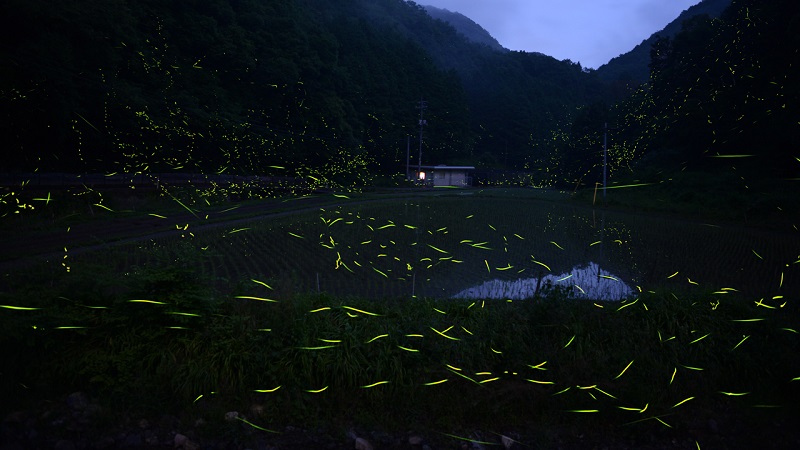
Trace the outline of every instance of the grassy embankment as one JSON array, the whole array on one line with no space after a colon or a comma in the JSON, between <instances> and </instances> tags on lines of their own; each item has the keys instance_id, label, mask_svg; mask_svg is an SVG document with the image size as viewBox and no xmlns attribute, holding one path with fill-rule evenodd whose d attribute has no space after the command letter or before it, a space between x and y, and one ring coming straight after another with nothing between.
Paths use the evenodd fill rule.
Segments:
<instances>
[{"instance_id":1,"label":"grassy embankment","mask_svg":"<svg viewBox=\"0 0 800 450\"><path fill-rule=\"evenodd\" d=\"M223 411L260 405L260 412L246 414L252 424L279 431L284 424L358 425L404 430L408 427L450 432L478 427L494 430L551 426L604 425L635 433L672 426L682 430L695 419L740 410L757 417L772 414L796 414L800 368L796 304L770 310L731 296L700 294L687 298L660 291L625 303L575 301L556 290L529 301L437 301L429 299L360 299L301 294L273 303L265 286L243 282L222 291L189 266L133 269L123 277L105 267L74 265L70 274L29 273L14 280L9 291L0 295L2 331L3 393L5 411L82 389L119 411L143 415L167 412L220 419Z\"/></svg>"},{"instance_id":2,"label":"grassy embankment","mask_svg":"<svg viewBox=\"0 0 800 450\"><path fill-rule=\"evenodd\" d=\"M652 169L610 183L603 202L602 184L595 192L595 186L579 189L573 198L582 204L592 204L631 212L662 213L674 216L788 231L796 231L800 224L800 198L795 194L800 186L798 179L773 179L742 174L732 170L724 171L681 171L663 172Z\"/></svg>"},{"instance_id":3,"label":"grassy embankment","mask_svg":"<svg viewBox=\"0 0 800 450\"><path fill-rule=\"evenodd\" d=\"M170 257L144 267L130 267L122 275L111 268L116 265L75 262L69 272L31 268L16 274L0 297L0 324L4 369L2 383L5 412L81 389L128 414L171 413L221 418L221 411L261 406L247 417L255 425L278 430L285 424L365 425L405 430L410 427L447 432L472 429L536 429L546 443L547 427L609 426L635 433L672 426L683 430L698 417L737 414L767 420L773 415L796 416L800 373L797 305L788 298L783 306L763 307L736 296L697 292L687 297L660 290L624 303L575 301L556 289L529 301L507 301L347 298L298 292L272 302L270 289L244 278L220 285L199 269L200 252L184 254L179 265ZM511 197L526 195L523 190L492 193Z\"/></svg>"}]
</instances>

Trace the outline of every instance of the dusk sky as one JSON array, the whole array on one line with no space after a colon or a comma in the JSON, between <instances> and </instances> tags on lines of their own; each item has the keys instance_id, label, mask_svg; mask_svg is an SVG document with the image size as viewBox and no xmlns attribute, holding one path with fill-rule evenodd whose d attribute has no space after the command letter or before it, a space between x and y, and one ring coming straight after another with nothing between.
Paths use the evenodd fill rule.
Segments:
<instances>
[{"instance_id":1,"label":"dusk sky","mask_svg":"<svg viewBox=\"0 0 800 450\"><path fill-rule=\"evenodd\" d=\"M700 2L700 0L416 0L419 5L430 5L461 13L482 26L505 47L509 49L543 53L561 60L568 59L580 63L585 67L596 68L613 58L632 49L653 33L662 29L684 10Z\"/></svg>"}]
</instances>

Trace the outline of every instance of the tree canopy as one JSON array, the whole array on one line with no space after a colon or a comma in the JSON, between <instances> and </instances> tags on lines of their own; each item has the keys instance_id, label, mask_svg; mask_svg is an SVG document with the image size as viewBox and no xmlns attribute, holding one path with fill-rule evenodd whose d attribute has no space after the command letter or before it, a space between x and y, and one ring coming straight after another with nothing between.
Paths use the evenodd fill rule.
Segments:
<instances>
[{"instance_id":1,"label":"tree canopy","mask_svg":"<svg viewBox=\"0 0 800 450\"><path fill-rule=\"evenodd\" d=\"M628 138L646 146L652 152L670 150L685 164L690 163L697 167L713 165L715 160L743 156L751 158L747 165L767 176L787 176L793 169L797 152L785 143L798 131L798 68L794 63L800 50L800 40L792 30L800 18L796 9L786 1L735 0L719 19L701 15L685 22L682 32L672 39L664 38L657 41L651 51L651 78L648 88L638 94L620 110Z\"/></svg>"},{"instance_id":2,"label":"tree canopy","mask_svg":"<svg viewBox=\"0 0 800 450\"><path fill-rule=\"evenodd\" d=\"M581 67L538 54L504 54L470 42L445 23L431 19L419 5L399 0L360 0L292 1L220 0L170 2L126 0L57 2L46 0L10 0L2 5L3 52L8 62L1 71L3 130L13 151L5 166L10 170L105 171L183 170L264 173L272 166L296 172L330 166L331 159L360 160L374 172L395 173L404 162L406 138L416 135L419 99L427 100L425 143L430 162L468 161L486 152L504 154L510 162L525 160L529 135L543 132L563 111L598 92L588 92Z\"/></svg>"},{"instance_id":3,"label":"tree canopy","mask_svg":"<svg viewBox=\"0 0 800 450\"><path fill-rule=\"evenodd\" d=\"M119 0L58 2L50 0L8 0L0 6L2 49L6 62L0 70L0 112L7 149L5 171L143 172L184 171L316 177L345 186L363 183L373 175L402 173L407 139L418 134L418 102L425 101L424 163L466 163L534 172L545 185L598 178L604 122L615 128L610 154L612 171L628 168L644 157L672 154L677 159L708 163L715 157L755 154L759 167L791 172L793 151L782 143L797 130L797 35L792 32L799 19L788 1L735 0L719 19L701 15L685 22L681 33L656 40L651 49L650 82L613 106L615 91L591 70L538 53L496 51L471 42L445 22L431 18L421 6L401 0L191 0L176 2Z\"/></svg>"}]
</instances>

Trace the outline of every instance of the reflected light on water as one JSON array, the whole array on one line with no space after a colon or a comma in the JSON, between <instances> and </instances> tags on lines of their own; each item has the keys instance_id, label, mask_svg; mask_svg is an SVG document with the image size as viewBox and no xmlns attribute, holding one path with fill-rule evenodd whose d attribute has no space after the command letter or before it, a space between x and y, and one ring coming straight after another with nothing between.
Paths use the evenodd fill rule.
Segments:
<instances>
[{"instance_id":1,"label":"reflected light on water","mask_svg":"<svg viewBox=\"0 0 800 450\"><path fill-rule=\"evenodd\" d=\"M590 262L586 265L573 267L570 272L559 275L548 275L541 278L529 278L506 281L496 279L488 281L480 285L466 289L454 295L453 298L482 299L524 299L534 297L537 291L548 285L567 287L575 297L596 300L622 300L634 295L634 290L616 276L602 269L595 262Z\"/></svg>"}]
</instances>

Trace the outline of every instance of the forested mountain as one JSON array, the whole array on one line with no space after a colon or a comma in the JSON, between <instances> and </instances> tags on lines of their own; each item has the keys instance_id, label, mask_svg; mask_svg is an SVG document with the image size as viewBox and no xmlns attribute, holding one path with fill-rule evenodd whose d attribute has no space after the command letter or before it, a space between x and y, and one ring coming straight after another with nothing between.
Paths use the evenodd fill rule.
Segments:
<instances>
[{"instance_id":1,"label":"forested mountain","mask_svg":"<svg viewBox=\"0 0 800 450\"><path fill-rule=\"evenodd\" d=\"M439 8L429 5L424 5L426 12L432 17L443 21L453 26L456 30L470 41L475 43L484 44L493 49L499 51L507 51L491 34L478 24L462 14L445 9Z\"/></svg>"},{"instance_id":2,"label":"forested mountain","mask_svg":"<svg viewBox=\"0 0 800 450\"><path fill-rule=\"evenodd\" d=\"M679 17L670 23L663 29L654 33L631 50L612 59L607 63L601 66L597 70L598 77L605 81L639 85L649 80L650 49L659 37L666 38L672 38L681 31L683 22L699 15L707 15L712 18L719 17L724 9L731 5L731 0L704 0L682 12Z\"/></svg>"},{"instance_id":3,"label":"forested mountain","mask_svg":"<svg viewBox=\"0 0 800 450\"><path fill-rule=\"evenodd\" d=\"M4 132L13 155L7 167L22 170L95 170L128 172L174 170L306 174L327 171L326 176L348 178L376 167L394 170L400 141L416 127L415 101L422 96L442 109L429 135L440 140L452 135L449 149L461 150L469 136L466 99L457 77L439 70L419 46L390 30L379 30L353 14L338 12L337 3L353 4L357 2L247 1L208 0L179 2L82 0L73 2L13 1L3 3L3 52L8 62L2 71Z\"/></svg>"},{"instance_id":4,"label":"forested mountain","mask_svg":"<svg viewBox=\"0 0 800 450\"><path fill-rule=\"evenodd\" d=\"M50 0L8 0L0 8L4 64L0 72L2 129L10 155L3 170L112 171L127 172L168 170L310 175L348 185L368 174L402 172L407 136L417 136L419 99L426 100L425 163L459 162L494 163L501 159L520 166L529 155L529 136L542 136L570 110L603 95L603 88L578 66L542 55L516 52L500 53L469 41L447 24L431 18L420 5L400 0L218 0L167 2L152 0L78 0L64 3Z\"/></svg>"},{"instance_id":5,"label":"forested mountain","mask_svg":"<svg viewBox=\"0 0 800 450\"><path fill-rule=\"evenodd\" d=\"M452 162L467 162L464 157L476 164L523 168L534 158L530 150L530 139L546 137L551 129L564 120L580 105L606 100L608 96L607 86L575 62L558 60L540 53L514 52L497 52L483 45L471 42L448 25L430 18L425 8L414 3L395 0L359 0L344 2L356 9L339 9L340 12L365 18L381 30L393 30L421 47L439 69L457 75L465 92L469 110L469 142L462 152L444 160ZM431 138L430 145L435 146L448 144ZM441 107L431 100L430 112ZM431 130L436 121L429 121Z\"/></svg>"},{"instance_id":6,"label":"forested mountain","mask_svg":"<svg viewBox=\"0 0 800 450\"><path fill-rule=\"evenodd\" d=\"M672 38L662 37L650 48L650 82L612 108L609 87L578 64L537 53L500 52L468 40L449 25L430 17L423 7L403 0L188 0L174 3L157 0L8 0L0 5L0 45L5 62L0 69L0 123L7 151L1 171L148 172L179 171L299 176L330 186L350 187L368 184L372 176L403 173L408 136L417 141L420 99L426 101L423 163L451 163L529 170L538 184L598 181L604 122L614 128L609 154L611 174L644 161L707 163L710 155L754 155L752 167L766 167L786 173L796 169L792 148L781 143L798 131L798 64L797 10L789 0L735 0L719 19L702 14L684 23L683 30ZM707 0L704 5L717 5L724 0Z\"/></svg>"},{"instance_id":7,"label":"forested mountain","mask_svg":"<svg viewBox=\"0 0 800 450\"><path fill-rule=\"evenodd\" d=\"M660 37L651 48L650 81L612 109L606 117L612 128L609 155L612 171L647 166L664 171L689 169L707 173L722 170L734 174L742 183L728 188L747 190L747 182L756 179L797 179L800 175L800 154L791 142L800 131L798 104L800 97L800 38L795 31L800 19L800 11L791 0L734 0L718 19L702 15L684 22L682 31L672 38ZM582 127L580 119L595 117L594 123L604 118L601 113L587 108L585 114L577 116L572 128L558 135L559 145L550 145L548 153L556 161L588 159L599 162L576 173L574 165L560 172L594 181L600 179L600 151L587 149L602 149L602 129Z\"/></svg>"},{"instance_id":8,"label":"forested mountain","mask_svg":"<svg viewBox=\"0 0 800 450\"><path fill-rule=\"evenodd\" d=\"M798 178L800 171L800 155L791 143L799 133L800 71L800 39L794 30L800 21L800 12L790 0L734 0L718 19L703 14L683 23L682 31L672 38L662 37L650 48L650 80L609 109L605 105L596 103L579 108L564 126L554 129L550 139L534 141L532 153L547 158L531 166L555 183L571 180L574 185L592 185L603 180L603 162L604 123L609 124L608 163L609 175L625 174L630 178L638 178L642 172L667 174L688 169L701 173L723 170L735 174L734 179ZM747 189L745 182L731 189Z\"/></svg>"}]
</instances>

